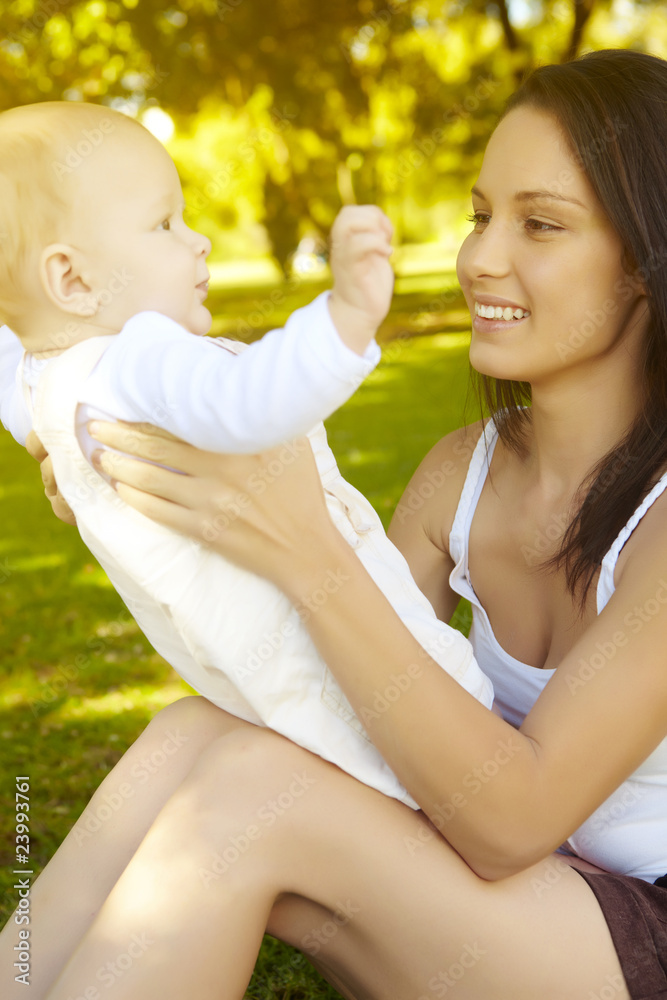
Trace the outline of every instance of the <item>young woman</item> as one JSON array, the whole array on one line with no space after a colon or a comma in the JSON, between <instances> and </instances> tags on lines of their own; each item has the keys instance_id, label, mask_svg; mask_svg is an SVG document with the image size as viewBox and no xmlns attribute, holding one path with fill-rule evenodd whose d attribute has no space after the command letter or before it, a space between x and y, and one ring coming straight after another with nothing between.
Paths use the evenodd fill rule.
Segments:
<instances>
[{"instance_id":1,"label":"young woman","mask_svg":"<svg viewBox=\"0 0 667 1000\"><path fill-rule=\"evenodd\" d=\"M474 608L472 639L480 665L492 677L503 718L482 708L419 648L328 520L312 461L305 455L210 543L220 552L272 580L295 602L316 591L333 568L345 582L309 619L310 632L374 741L424 812L412 812L269 731L249 726L191 698L159 714L96 794L101 797L129 778L133 765L176 724L186 739L171 768L116 814L91 842L70 836L36 886L33 898L35 997L95 997L112 985L117 998L242 998L265 930L303 950L343 996L360 1000L431 1000L453 991L461 999L667 998L667 889L652 883L667 870L667 217L667 63L635 52L599 52L569 64L541 68L517 91L491 138L474 192L474 226L459 254L458 273L473 319L470 361L484 377L495 419L449 434L426 456L409 486L425 499L420 511L396 515L391 533L441 618L448 621L461 594ZM119 480L121 495L150 516L201 539L201 526L229 503L268 456L221 458L111 424L96 433L102 442L188 472L188 478L105 453L99 462Z\"/></svg>"}]
</instances>

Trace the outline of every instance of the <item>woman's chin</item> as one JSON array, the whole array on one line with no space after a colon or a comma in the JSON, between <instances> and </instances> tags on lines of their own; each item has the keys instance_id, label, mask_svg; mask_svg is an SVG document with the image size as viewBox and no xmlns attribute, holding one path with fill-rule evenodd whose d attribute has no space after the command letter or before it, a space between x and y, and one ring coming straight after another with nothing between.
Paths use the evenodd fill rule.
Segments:
<instances>
[{"instance_id":1,"label":"woman's chin","mask_svg":"<svg viewBox=\"0 0 667 1000\"><path fill-rule=\"evenodd\" d=\"M544 368L544 360L528 349L526 343L519 345L492 343L479 339L473 329L469 353L470 366L479 374L498 380L521 382L532 382L537 372Z\"/></svg>"},{"instance_id":2,"label":"woman's chin","mask_svg":"<svg viewBox=\"0 0 667 1000\"><path fill-rule=\"evenodd\" d=\"M487 352L478 353L470 351L469 359L471 366L478 374L499 380L524 381L524 376L518 372L516 367L502 362L499 358L493 359L489 357Z\"/></svg>"}]
</instances>

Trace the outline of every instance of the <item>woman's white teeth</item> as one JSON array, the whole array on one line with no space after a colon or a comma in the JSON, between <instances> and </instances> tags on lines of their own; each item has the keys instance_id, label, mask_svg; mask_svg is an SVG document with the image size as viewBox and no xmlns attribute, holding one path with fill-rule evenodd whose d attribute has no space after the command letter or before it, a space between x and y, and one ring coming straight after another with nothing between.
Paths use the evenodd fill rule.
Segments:
<instances>
[{"instance_id":1,"label":"woman's white teeth","mask_svg":"<svg viewBox=\"0 0 667 1000\"><path fill-rule=\"evenodd\" d=\"M510 320L521 319L529 315L528 311L521 308L501 307L497 306L485 305L475 302L475 313L483 318L510 321Z\"/></svg>"}]
</instances>

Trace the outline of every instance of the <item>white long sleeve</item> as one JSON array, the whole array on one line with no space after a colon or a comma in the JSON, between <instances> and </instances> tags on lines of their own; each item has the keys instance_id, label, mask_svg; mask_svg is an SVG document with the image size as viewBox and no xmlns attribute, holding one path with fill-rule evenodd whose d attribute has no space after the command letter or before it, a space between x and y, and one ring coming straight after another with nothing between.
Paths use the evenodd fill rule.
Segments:
<instances>
[{"instance_id":1,"label":"white long sleeve","mask_svg":"<svg viewBox=\"0 0 667 1000\"><path fill-rule=\"evenodd\" d=\"M324 293L308 306L294 312L283 329L271 331L236 356L211 339L195 337L178 324L157 312L142 312L131 319L117 335L86 382L79 401L122 420L153 423L196 446L207 450L235 453L259 451L306 432L342 405L379 361L380 349L374 341L362 358L344 345L331 319L327 303L328 293Z\"/></svg>"},{"instance_id":2,"label":"white long sleeve","mask_svg":"<svg viewBox=\"0 0 667 1000\"><path fill-rule=\"evenodd\" d=\"M25 445L25 440L31 428L31 418L17 376L18 369L23 353L23 348L19 340L7 325L0 327L0 419L3 425L21 445Z\"/></svg>"}]
</instances>

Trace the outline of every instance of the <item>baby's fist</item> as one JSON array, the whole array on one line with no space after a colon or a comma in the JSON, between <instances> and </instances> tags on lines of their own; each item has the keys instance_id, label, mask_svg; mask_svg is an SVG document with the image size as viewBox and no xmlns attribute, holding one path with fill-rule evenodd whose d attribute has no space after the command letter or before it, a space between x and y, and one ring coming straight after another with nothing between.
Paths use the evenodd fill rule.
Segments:
<instances>
[{"instance_id":1,"label":"baby's fist","mask_svg":"<svg viewBox=\"0 0 667 1000\"><path fill-rule=\"evenodd\" d=\"M360 354L364 353L380 324L388 313L393 291L394 276L389 260L392 252L391 239L394 231L391 222L379 207L369 206L347 206L339 213L332 228L330 242L330 260L335 285L329 301L330 312L341 338L353 350Z\"/></svg>"}]
</instances>

